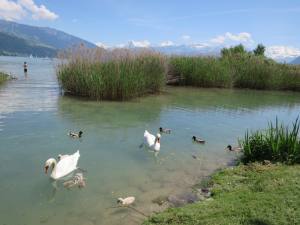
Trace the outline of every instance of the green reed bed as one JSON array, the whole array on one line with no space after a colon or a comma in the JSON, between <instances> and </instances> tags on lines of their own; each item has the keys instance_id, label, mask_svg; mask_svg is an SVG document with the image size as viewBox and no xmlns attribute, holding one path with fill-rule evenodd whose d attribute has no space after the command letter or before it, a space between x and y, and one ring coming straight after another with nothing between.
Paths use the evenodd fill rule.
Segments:
<instances>
[{"instance_id":1,"label":"green reed bed","mask_svg":"<svg viewBox=\"0 0 300 225\"><path fill-rule=\"evenodd\" d=\"M227 65L226 66L227 62L219 60L218 58L212 57L198 57L178 56L174 56L169 59L169 73L173 74L176 76L180 76L180 85L186 85L204 87L231 87L231 73L230 69Z\"/></svg>"},{"instance_id":2,"label":"green reed bed","mask_svg":"<svg viewBox=\"0 0 300 225\"><path fill-rule=\"evenodd\" d=\"M1 84L8 80L9 79L9 75L6 74L2 72L0 72L0 84Z\"/></svg>"},{"instance_id":3,"label":"green reed bed","mask_svg":"<svg viewBox=\"0 0 300 225\"><path fill-rule=\"evenodd\" d=\"M298 117L291 127L285 126L279 123L277 118L275 124L270 123L267 129L263 131L258 131L250 133L248 131L245 135L244 139L241 143L243 150L242 162L246 163L250 162L268 160L275 162L282 162L290 164L300 163L300 134L299 130L300 124L299 118Z\"/></svg>"},{"instance_id":4,"label":"green reed bed","mask_svg":"<svg viewBox=\"0 0 300 225\"><path fill-rule=\"evenodd\" d=\"M232 87L237 88L263 89L272 90L285 90L300 91L300 67L295 65L281 64L269 59L264 56L247 53L234 53L236 54L223 55L220 57L207 57L199 56L195 57L177 56L171 57L169 60L169 74L180 77L179 85L183 85L205 87L219 87L228 88Z\"/></svg>"},{"instance_id":5,"label":"green reed bed","mask_svg":"<svg viewBox=\"0 0 300 225\"><path fill-rule=\"evenodd\" d=\"M92 99L101 100L125 100L151 93L159 93L165 84L166 71L165 60L163 56L157 53L149 51L140 51L120 50L108 51L100 48L94 49L88 49L80 48L64 54L63 58L66 62L59 64L57 72L59 81L64 91L72 95L88 97Z\"/></svg>"}]
</instances>

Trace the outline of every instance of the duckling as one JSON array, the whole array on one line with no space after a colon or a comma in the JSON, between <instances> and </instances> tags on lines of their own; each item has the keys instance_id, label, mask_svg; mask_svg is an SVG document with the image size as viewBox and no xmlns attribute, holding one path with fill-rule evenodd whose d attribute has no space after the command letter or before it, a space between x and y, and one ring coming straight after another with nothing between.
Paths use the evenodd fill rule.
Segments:
<instances>
[{"instance_id":1,"label":"duckling","mask_svg":"<svg viewBox=\"0 0 300 225\"><path fill-rule=\"evenodd\" d=\"M200 139L195 136L192 137L192 138L194 142L201 143L199 144L204 144L205 142L205 140Z\"/></svg>"},{"instance_id":2,"label":"duckling","mask_svg":"<svg viewBox=\"0 0 300 225\"><path fill-rule=\"evenodd\" d=\"M160 127L159 130L160 133L164 133L169 134L171 133L171 129L164 128Z\"/></svg>"},{"instance_id":3,"label":"duckling","mask_svg":"<svg viewBox=\"0 0 300 225\"><path fill-rule=\"evenodd\" d=\"M80 131L77 133L73 132L69 132L68 135L73 138L81 138L83 133L84 132Z\"/></svg>"},{"instance_id":4,"label":"duckling","mask_svg":"<svg viewBox=\"0 0 300 225\"><path fill-rule=\"evenodd\" d=\"M124 198L118 198L117 203L121 204L122 206L126 206L130 205L135 201L135 197L125 197L127 198L122 199Z\"/></svg>"},{"instance_id":5,"label":"duckling","mask_svg":"<svg viewBox=\"0 0 300 225\"><path fill-rule=\"evenodd\" d=\"M244 150L240 147L233 147L230 145L229 144L226 148L227 150L232 151L238 152Z\"/></svg>"},{"instance_id":6,"label":"duckling","mask_svg":"<svg viewBox=\"0 0 300 225\"><path fill-rule=\"evenodd\" d=\"M73 187L78 186L78 188L84 188L86 185L85 181L86 179L84 178L82 173L76 173L74 177L73 177L69 180L65 181L63 184L64 187L69 189Z\"/></svg>"}]
</instances>

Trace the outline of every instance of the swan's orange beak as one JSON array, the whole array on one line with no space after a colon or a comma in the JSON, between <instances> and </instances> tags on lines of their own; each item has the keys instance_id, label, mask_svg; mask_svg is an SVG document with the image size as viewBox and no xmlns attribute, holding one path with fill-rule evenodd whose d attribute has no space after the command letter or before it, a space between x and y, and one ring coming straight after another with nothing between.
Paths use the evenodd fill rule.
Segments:
<instances>
[{"instance_id":1,"label":"swan's orange beak","mask_svg":"<svg viewBox=\"0 0 300 225\"><path fill-rule=\"evenodd\" d=\"M45 168L45 174L47 174L49 167L50 166L45 166L44 170Z\"/></svg>"}]
</instances>

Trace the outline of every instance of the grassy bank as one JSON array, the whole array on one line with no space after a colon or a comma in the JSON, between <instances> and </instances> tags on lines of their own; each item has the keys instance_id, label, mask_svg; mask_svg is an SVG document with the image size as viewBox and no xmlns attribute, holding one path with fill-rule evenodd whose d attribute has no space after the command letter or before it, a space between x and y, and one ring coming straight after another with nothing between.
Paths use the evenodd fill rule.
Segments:
<instances>
[{"instance_id":1,"label":"grassy bank","mask_svg":"<svg viewBox=\"0 0 300 225\"><path fill-rule=\"evenodd\" d=\"M300 175L300 165L289 166L280 164L263 165L255 163L248 165L243 165L226 169L213 175L211 182L213 195L212 200L208 200L193 204L187 205L181 208L171 208L164 212L156 215L144 222L145 225L156 224L185 224L230 225L246 224L253 225L298 224L300 224L300 183L299 179Z\"/></svg>"},{"instance_id":2,"label":"grassy bank","mask_svg":"<svg viewBox=\"0 0 300 225\"><path fill-rule=\"evenodd\" d=\"M141 51L135 52L127 50L121 50L107 51L101 48L93 49L79 48L67 53L62 57L68 63L62 63L57 69L58 78L64 90L68 93L74 95L87 97L98 100L125 100L151 93L156 93L160 92L165 83L165 71L166 69L164 57L160 54L149 51Z\"/></svg>"},{"instance_id":3,"label":"grassy bank","mask_svg":"<svg viewBox=\"0 0 300 225\"><path fill-rule=\"evenodd\" d=\"M197 57L176 56L169 58L169 74L175 76L180 77L178 85L182 85L204 87L239 88L261 89L272 90L285 90L300 91L300 66L278 63L273 60L268 58L263 55L257 55L251 52L247 52L242 46L237 46L229 49L223 49L221 57L205 57L201 56Z\"/></svg>"},{"instance_id":4,"label":"grassy bank","mask_svg":"<svg viewBox=\"0 0 300 225\"><path fill-rule=\"evenodd\" d=\"M1 84L8 80L9 77L10 76L2 72L0 72L0 84Z\"/></svg>"}]
</instances>

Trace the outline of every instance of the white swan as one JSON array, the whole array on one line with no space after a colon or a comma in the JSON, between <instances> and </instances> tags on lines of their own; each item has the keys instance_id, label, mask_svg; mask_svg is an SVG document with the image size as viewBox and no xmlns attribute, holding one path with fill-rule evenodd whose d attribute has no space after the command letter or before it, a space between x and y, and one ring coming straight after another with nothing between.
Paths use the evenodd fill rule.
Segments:
<instances>
[{"instance_id":1,"label":"white swan","mask_svg":"<svg viewBox=\"0 0 300 225\"><path fill-rule=\"evenodd\" d=\"M159 134L156 135L156 137L150 133L146 130L145 129L144 136L144 142L147 146L155 151L160 151L160 141L161 135Z\"/></svg>"},{"instance_id":2,"label":"white swan","mask_svg":"<svg viewBox=\"0 0 300 225\"><path fill-rule=\"evenodd\" d=\"M47 174L49 168L51 167L52 169L51 175L49 176L55 180L56 180L65 176L77 169L77 164L80 156L79 151L80 150L76 150L78 151L71 155L60 155L58 163L54 158L52 158L48 159L45 163L45 173Z\"/></svg>"}]
</instances>

